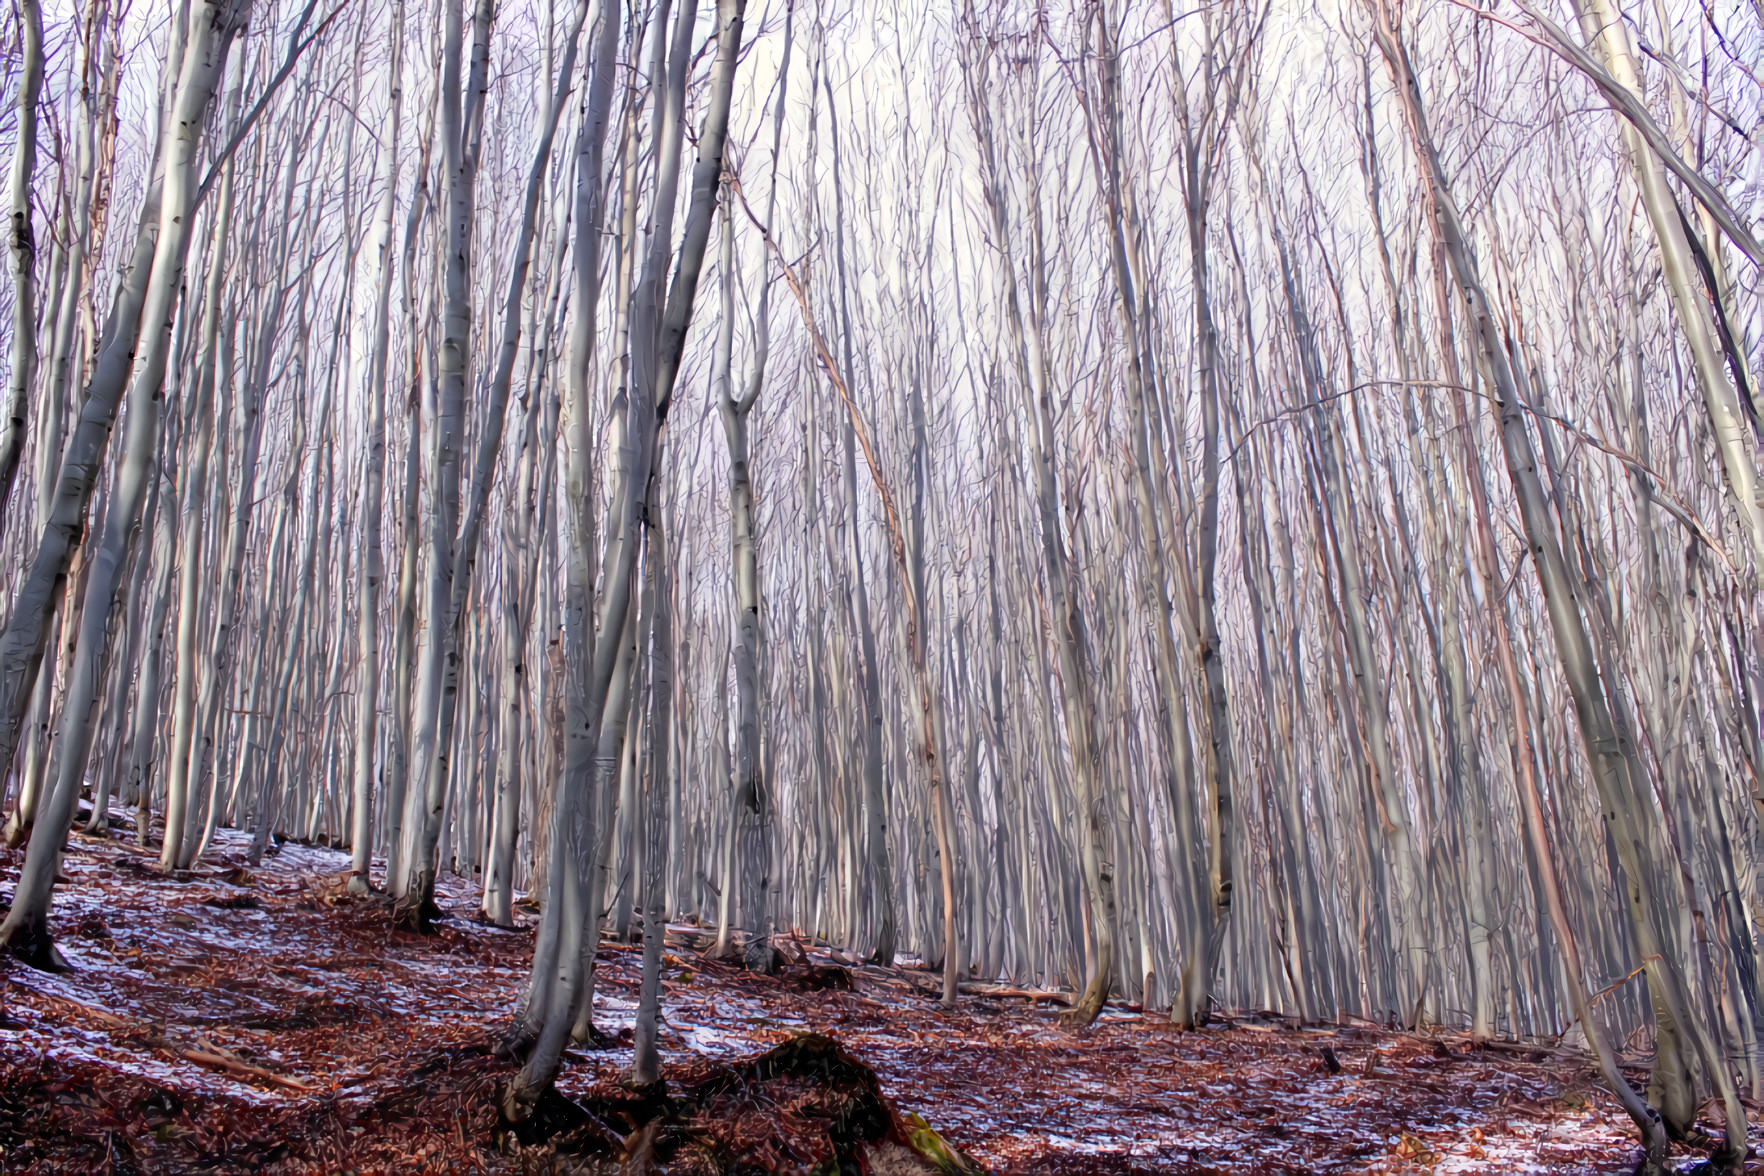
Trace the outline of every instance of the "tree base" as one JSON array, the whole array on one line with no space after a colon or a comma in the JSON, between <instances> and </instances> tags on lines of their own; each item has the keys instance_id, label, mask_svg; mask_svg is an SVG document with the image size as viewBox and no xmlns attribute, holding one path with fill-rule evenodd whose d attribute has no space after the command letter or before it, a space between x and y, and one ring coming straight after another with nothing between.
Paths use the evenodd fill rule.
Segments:
<instances>
[{"instance_id":1,"label":"tree base","mask_svg":"<svg viewBox=\"0 0 1764 1176\"><path fill-rule=\"evenodd\" d=\"M435 922L450 918L448 914L433 901L432 890L425 886L419 895L410 894L393 902L393 922L398 929L422 935L433 935Z\"/></svg>"},{"instance_id":2,"label":"tree base","mask_svg":"<svg viewBox=\"0 0 1764 1176\"><path fill-rule=\"evenodd\" d=\"M855 992L856 988L849 971L835 965L825 966L808 964L786 969L785 976L796 981L805 991L838 991Z\"/></svg>"},{"instance_id":3,"label":"tree base","mask_svg":"<svg viewBox=\"0 0 1764 1176\"><path fill-rule=\"evenodd\" d=\"M781 965L780 954L768 938L760 937L753 940L748 943L743 954L743 962L748 971L767 976L773 976L777 974Z\"/></svg>"},{"instance_id":4,"label":"tree base","mask_svg":"<svg viewBox=\"0 0 1764 1176\"><path fill-rule=\"evenodd\" d=\"M14 931L0 938L0 946L28 966L36 970L51 973L62 973L73 971L72 967L58 949L45 923L38 923Z\"/></svg>"},{"instance_id":5,"label":"tree base","mask_svg":"<svg viewBox=\"0 0 1764 1176\"><path fill-rule=\"evenodd\" d=\"M1107 1003L1108 986L1095 977L1075 1002L1059 1016L1059 1022L1063 1028L1076 1030L1086 1028L1094 1023Z\"/></svg>"},{"instance_id":6,"label":"tree base","mask_svg":"<svg viewBox=\"0 0 1764 1176\"><path fill-rule=\"evenodd\" d=\"M804 1170L829 1173L885 1170L907 1176L979 1176L983 1169L918 1117L898 1115L881 1090L877 1075L830 1037L813 1033L800 1035L748 1061L731 1066L696 1063L675 1067L674 1095L667 1083L601 1085L577 1103L548 1088L531 1101L512 1084L502 1092L504 1142L548 1146L563 1154L616 1161L633 1171L690 1162L694 1171L770 1171L778 1154L810 1158ZM532 1109L518 1122L506 1118L512 1105L526 1102ZM763 1123L756 1121L755 1107L767 1108Z\"/></svg>"},{"instance_id":7,"label":"tree base","mask_svg":"<svg viewBox=\"0 0 1764 1176\"><path fill-rule=\"evenodd\" d=\"M621 1154L624 1149L623 1137L591 1111L548 1086L531 1099L511 1081L499 1097L500 1129L505 1146L509 1138L527 1147L547 1145L564 1154Z\"/></svg>"}]
</instances>

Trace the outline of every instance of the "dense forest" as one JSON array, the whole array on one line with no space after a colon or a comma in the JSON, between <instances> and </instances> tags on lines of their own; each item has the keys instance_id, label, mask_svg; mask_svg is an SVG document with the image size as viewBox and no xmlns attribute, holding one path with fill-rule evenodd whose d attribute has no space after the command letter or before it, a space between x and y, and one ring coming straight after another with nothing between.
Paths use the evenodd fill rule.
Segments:
<instances>
[{"instance_id":1,"label":"dense forest","mask_svg":"<svg viewBox=\"0 0 1764 1176\"><path fill-rule=\"evenodd\" d=\"M8 976L82 968L69 944L108 908L81 846L124 841L165 896L301 846L348 853L336 898L391 934L433 938L461 919L530 934L494 1037L503 1069L481 1100L506 1129L546 1116L630 944L628 1085L663 1081L680 936L733 986L795 966L935 974L943 1014L1003 994L1056 996L1074 1041L1126 1008L1193 1034L1250 1009L1286 1026L1368 1024L1398 1035L1570 1050L1627 1116L1646 1172L1691 1145L1725 1173L1746 1170L1746 1116L1764 1100L1764 731L1763 248L1749 227L1764 205L1764 7L1756 0L1318 0L502 0L10 0L4 29L7 282L0 282L0 566L6 579L0 669Z\"/></svg>"}]
</instances>

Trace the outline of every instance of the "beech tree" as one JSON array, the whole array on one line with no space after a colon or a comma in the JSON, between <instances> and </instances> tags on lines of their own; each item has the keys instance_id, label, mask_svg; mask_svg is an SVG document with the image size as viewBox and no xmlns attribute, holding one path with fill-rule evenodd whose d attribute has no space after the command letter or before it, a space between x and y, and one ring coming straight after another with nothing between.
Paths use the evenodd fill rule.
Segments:
<instances>
[{"instance_id":1,"label":"beech tree","mask_svg":"<svg viewBox=\"0 0 1764 1176\"><path fill-rule=\"evenodd\" d=\"M768 970L783 935L940 972L945 1003L1003 984L1058 990L1081 1025L1126 999L1198 1029L1220 1005L1586 1043L1659 1169L1712 1097L1736 1129L1764 1087L1764 960L1753 924L1760 870L1759 419L1758 60L1764 23L1735 5L1355 5L1326 13L1280 5L968 1L945 13L875 3L546 0L193 0L153 14L103 0L64 10L22 0L7 15L9 210L0 458L0 745L9 843L29 845L0 941L34 966L59 967L51 902L65 839L129 822L176 880L240 831L258 855L294 838L350 851L349 888L416 931L449 916L455 875L490 922L536 928L532 971L502 1045L523 1066L501 1109L522 1120L593 1025L595 952L605 932L644 942L634 1082L660 1075L664 933ZM1644 1094L1621 1076L1638 1049L1653 1058ZM1739 1129L1716 1145L1724 1171L1744 1161Z\"/></svg>"}]
</instances>

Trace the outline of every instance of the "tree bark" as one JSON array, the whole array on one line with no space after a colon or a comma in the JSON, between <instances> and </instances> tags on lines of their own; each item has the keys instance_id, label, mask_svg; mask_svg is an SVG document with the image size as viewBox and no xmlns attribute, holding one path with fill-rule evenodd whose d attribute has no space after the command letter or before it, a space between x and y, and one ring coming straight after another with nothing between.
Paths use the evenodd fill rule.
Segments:
<instances>
[{"instance_id":1,"label":"tree bark","mask_svg":"<svg viewBox=\"0 0 1764 1176\"><path fill-rule=\"evenodd\" d=\"M23 452L29 414L29 400L37 369L36 242L32 221L31 192L36 159L38 107L44 75L43 27L40 0L18 0L21 52L16 139L9 184L10 214L8 237L9 267L14 287L14 314L11 369L9 374L4 421L0 423L0 527L4 527L5 515Z\"/></svg>"},{"instance_id":2,"label":"tree bark","mask_svg":"<svg viewBox=\"0 0 1764 1176\"><path fill-rule=\"evenodd\" d=\"M1682 1057L1684 1034L1704 1057L1725 1107L1729 1131L1721 1162L1727 1170L1738 1172L1745 1156L1744 1114L1730 1071L1713 1050L1686 993L1683 964L1662 940L1657 923L1663 913L1647 845L1644 781L1635 779L1636 764L1620 741L1551 519L1507 352L1465 237L1461 218L1434 146L1412 66L1383 2L1372 7L1374 37L1385 58L1427 188L1442 243L1467 306L1482 363L1498 404L1502 445L1527 540L1587 754L1622 871L1629 926L1647 971L1659 1045L1650 1097L1672 1135L1688 1131L1700 1101L1689 1088L1683 1061L1669 1067L1668 1058ZM1649 1166L1659 1167L1654 1126L1637 1116L1637 1124L1650 1144Z\"/></svg>"},{"instance_id":3,"label":"tree bark","mask_svg":"<svg viewBox=\"0 0 1764 1176\"><path fill-rule=\"evenodd\" d=\"M61 843L71 823L86 767L109 636L109 620L127 551L139 524L158 431L162 387L189 239L196 155L209 102L221 78L232 41L244 26L251 0L203 0L192 11L190 44L183 59L172 115L173 135L166 139L159 219L150 268L142 265L141 310L130 316L128 282L118 297L111 345L102 358L63 466L58 504L0 642L0 691L7 705L0 719L0 764L10 762L24 703L40 663L47 597L65 570L65 558L78 527L122 388L132 366L137 372L130 399L129 425L117 495L108 505L102 537L85 590L77 652L63 712L61 762L56 785L34 831L11 909L0 929L0 943L38 965L61 963L49 937L47 915ZM118 336L141 332L140 355Z\"/></svg>"}]
</instances>

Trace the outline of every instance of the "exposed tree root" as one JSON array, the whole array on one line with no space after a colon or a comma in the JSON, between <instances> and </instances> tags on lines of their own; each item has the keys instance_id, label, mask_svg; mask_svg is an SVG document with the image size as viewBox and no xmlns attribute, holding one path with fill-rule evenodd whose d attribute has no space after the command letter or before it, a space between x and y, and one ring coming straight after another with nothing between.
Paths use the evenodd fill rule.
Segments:
<instances>
[{"instance_id":1,"label":"exposed tree root","mask_svg":"<svg viewBox=\"0 0 1764 1176\"><path fill-rule=\"evenodd\" d=\"M701 1063L669 1068L678 1093L670 1094L666 1081L640 1087L602 1085L578 1103L548 1089L525 1122L503 1125L505 1135L525 1146L546 1146L561 1154L619 1164L622 1170L649 1171L657 1163L682 1176L719 1176L736 1173L833 1173L871 1170L872 1162L887 1155L887 1172L972 1176L983 1170L917 1116L901 1117L888 1101L873 1070L855 1058L832 1037L810 1033L792 1039L735 1066Z\"/></svg>"},{"instance_id":2,"label":"exposed tree root","mask_svg":"<svg viewBox=\"0 0 1764 1176\"><path fill-rule=\"evenodd\" d=\"M70 966L55 944L53 937L44 921L37 922L18 929L0 941L0 947L31 968L42 972L59 973L70 971Z\"/></svg>"}]
</instances>

